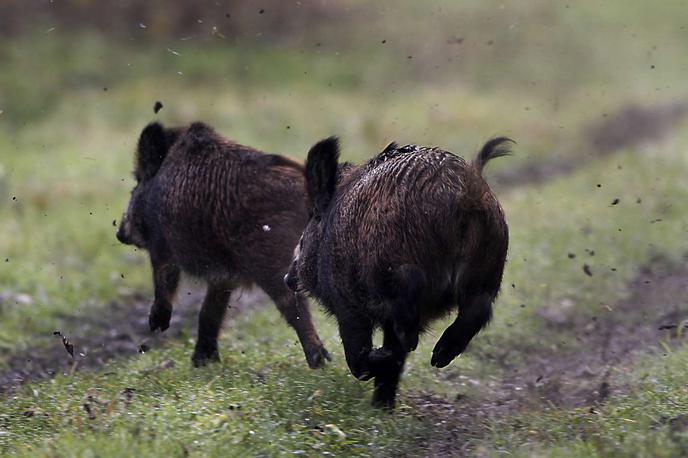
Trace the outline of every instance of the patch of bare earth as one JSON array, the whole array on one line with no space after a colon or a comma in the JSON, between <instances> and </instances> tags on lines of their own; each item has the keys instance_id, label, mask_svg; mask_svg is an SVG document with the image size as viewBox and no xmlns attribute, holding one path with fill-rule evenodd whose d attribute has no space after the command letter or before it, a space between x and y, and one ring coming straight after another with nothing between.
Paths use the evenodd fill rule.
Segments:
<instances>
[{"instance_id":1,"label":"patch of bare earth","mask_svg":"<svg viewBox=\"0 0 688 458\"><path fill-rule=\"evenodd\" d=\"M78 313L61 317L61 329L56 329L45 336L39 336L37 345L10 357L6 369L0 370L0 395L21 384L51 378L58 374L67 374L86 369L97 369L112 359L136 355L163 345L168 341L188 336L195 336L198 312L204 296L203 289L183 289L180 293L173 313L169 329L164 332L150 333L147 316L153 299L138 293L123 297L87 313ZM235 292L231 297L227 320L243 311L268 301L267 295L257 289ZM73 346L73 355L69 354L60 336L52 333L58 331L68 339L68 344Z\"/></svg>"},{"instance_id":2,"label":"patch of bare earth","mask_svg":"<svg viewBox=\"0 0 688 458\"><path fill-rule=\"evenodd\" d=\"M662 344L677 345L686 342L686 332L678 332L688 318L688 265L672 266L666 261L659 258L641 269L638 275L629 285L630 297L609 308L607 313L596 316L576 313L575 306L564 309L542 309L539 314L543 320L544 331L553 336L559 335L574 336L575 344L543 346L540 351L528 353L523 364L511 365L506 358L499 360L507 376L489 388L490 400L481 400L464 397L455 400L443 398L429 393L416 393L409 396L408 401L421 415L433 422L435 428L431 436L420 444L421 453L427 456L460 456L480 454L476 444L488 437L490 420L514 414L541 411L545 407L575 408L580 407L593 409L615 394L624 392L624 387L615 376L629 372L641 355L663 354Z\"/></svg>"},{"instance_id":3,"label":"patch of bare earth","mask_svg":"<svg viewBox=\"0 0 688 458\"><path fill-rule=\"evenodd\" d=\"M569 142L575 150L551 159L543 159L498 174L493 178L497 186L506 188L547 182L574 172L592 160L605 157L623 149L662 140L675 129L688 114L688 102L683 101L653 106L643 106L635 104L626 105L614 114L604 116L603 121L593 123L584 128L580 135L583 140Z\"/></svg>"}]
</instances>

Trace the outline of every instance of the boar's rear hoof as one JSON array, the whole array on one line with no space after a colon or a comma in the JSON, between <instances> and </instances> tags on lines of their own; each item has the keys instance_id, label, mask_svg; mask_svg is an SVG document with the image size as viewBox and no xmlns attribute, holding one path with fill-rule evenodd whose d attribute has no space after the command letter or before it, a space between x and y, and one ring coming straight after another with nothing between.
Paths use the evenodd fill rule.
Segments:
<instances>
[{"instance_id":1,"label":"boar's rear hoof","mask_svg":"<svg viewBox=\"0 0 688 458\"><path fill-rule=\"evenodd\" d=\"M326 361L333 361L328 351L322 346L319 346L316 350L306 354L307 363L311 369L318 369L323 367L326 365Z\"/></svg>"},{"instance_id":2,"label":"boar's rear hoof","mask_svg":"<svg viewBox=\"0 0 688 458\"><path fill-rule=\"evenodd\" d=\"M394 411L395 405L395 393L389 393L387 389L383 388L376 387L371 403L372 406L390 412Z\"/></svg>"},{"instance_id":3,"label":"boar's rear hoof","mask_svg":"<svg viewBox=\"0 0 688 458\"><path fill-rule=\"evenodd\" d=\"M373 396L373 399L370 404L374 407L380 409L385 410L390 413L394 411L394 407L396 403L394 402L394 398L389 398Z\"/></svg>"},{"instance_id":4,"label":"boar's rear hoof","mask_svg":"<svg viewBox=\"0 0 688 458\"><path fill-rule=\"evenodd\" d=\"M443 346L438 345L434 348L431 360L431 365L438 368L442 368L445 367L455 359L458 355L449 349Z\"/></svg>"},{"instance_id":5,"label":"boar's rear hoof","mask_svg":"<svg viewBox=\"0 0 688 458\"><path fill-rule=\"evenodd\" d=\"M205 366L210 363L220 362L219 352L216 350L212 352L207 352L196 350L192 357L192 362L193 366L197 368Z\"/></svg>"},{"instance_id":6,"label":"boar's rear hoof","mask_svg":"<svg viewBox=\"0 0 688 458\"><path fill-rule=\"evenodd\" d=\"M365 367L359 367L355 369L350 369L351 374L359 381L368 381L372 379L374 375L366 363Z\"/></svg>"},{"instance_id":7,"label":"boar's rear hoof","mask_svg":"<svg viewBox=\"0 0 688 458\"><path fill-rule=\"evenodd\" d=\"M171 308L169 308L153 305L150 312L149 319L149 326L152 333L158 329L162 332L169 328L171 317Z\"/></svg>"}]
</instances>

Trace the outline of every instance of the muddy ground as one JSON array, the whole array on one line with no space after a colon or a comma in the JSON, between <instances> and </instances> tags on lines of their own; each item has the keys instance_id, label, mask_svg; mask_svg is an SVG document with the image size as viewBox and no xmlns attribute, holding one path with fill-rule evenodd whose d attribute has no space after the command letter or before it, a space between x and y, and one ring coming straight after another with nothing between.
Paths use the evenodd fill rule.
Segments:
<instances>
[{"instance_id":1,"label":"muddy ground","mask_svg":"<svg viewBox=\"0 0 688 458\"><path fill-rule=\"evenodd\" d=\"M136 355L149 349L162 346L165 342L186 336L195 339L197 318L205 291L198 285L190 285L179 292L169 328L163 333L150 333L147 316L153 299L137 293L122 297L89 314L76 313L62 318L63 326L38 337L39 344L10 358L7 369L0 371L0 395L20 384L51 378L60 373L67 374L82 370L97 369L112 359ZM232 294L227 315L228 320L249 308L262 306L270 301L260 289L238 290ZM66 337L73 348L73 357L69 354L57 331Z\"/></svg>"},{"instance_id":2,"label":"muddy ground","mask_svg":"<svg viewBox=\"0 0 688 458\"><path fill-rule=\"evenodd\" d=\"M655 354L660 358L664 352L662 344L679 345L688 342L688 329L677 330L688 317L688 262L674 267L663 259L656 259L642 269L629 286L630 296L598 316L576 313L575 303L563 308L559 306L540 309L539 315L547 332L575 336L576 345L548 346L536 352L529 352L524 364L510 365L508 352L497 358L505 373L512 374L490 387L492 400L474 399L460 394L453 400L426 393L417 393L410 396L410 402L422 415L430 417L438 427L433 437L419 445L423 453L432 456L466 455L475 453L473 440L483 437L489 430L490 419L521 413L540 411L549 406L568 408L584 407L592 412L611 395L625 392L625 388L616 376L629 372L640 355Z\"/></svg>"}]
</instances>

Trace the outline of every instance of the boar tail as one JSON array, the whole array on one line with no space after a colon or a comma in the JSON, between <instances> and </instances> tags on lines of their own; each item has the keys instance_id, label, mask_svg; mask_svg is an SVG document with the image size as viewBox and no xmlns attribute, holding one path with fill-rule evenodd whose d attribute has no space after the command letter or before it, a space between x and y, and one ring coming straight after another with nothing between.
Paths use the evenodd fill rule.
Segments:
<instances>
[{"instance_id":1,"label":"boar tail","mask_svg":"<svg viewBox=\"0 0 688 458\"><path fill-rule=\"evenodd\" d=\"M510 155L511 151L510 146L516 142L507 137L497 137L488 141L482 148L474 160L473 165L480 175L483 170L488 161L496 158Z\"/></svg>"}]
</instances>

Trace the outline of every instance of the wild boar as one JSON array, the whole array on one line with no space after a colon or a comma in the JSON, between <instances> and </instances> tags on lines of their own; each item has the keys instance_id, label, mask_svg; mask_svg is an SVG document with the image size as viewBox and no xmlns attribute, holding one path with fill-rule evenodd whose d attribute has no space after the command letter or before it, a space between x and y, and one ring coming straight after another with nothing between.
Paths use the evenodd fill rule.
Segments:
<instances>
[{"instance_id":1,"label":"wild boar","mask_svg":"<svg viewBox=\"0 0 688 458\"><path fill-rule=\"evenodd\" d=\"M372 405L390 408L394 406L398 383L408 353L417 347L419 336L433 320L458 310L458 317L444 332L434 348L431 360L433 366L444 367L465 350L469 342L491 319L493 302L500 288L508 246L508 230L503 210L481 174L485 164L492 159L509 154L510 139L501 136L487 142L472 163L442 149L409 145L401 147L394 143L364 165L339 164L338 139L331 137L315 145L308 154L306 165L306 185L312 206L311 217L303 233L285 282L292 290L311 294L336 318L349 370L359 380L376 379ZM372 335L375 328L381 328L384 335L382 348L372 349Z\"/></svg>"},{"instance_id":2,"label":"wild boar","mask_svg":"<svg viewBox=\"0 0 688 458\"><path fill-rule=\"evenodd\" d=\"M153 272L154 298L149 317L150 331L168 329L174 297L182 271L205 280L208 286L199 316L198 338L192 358L195 367L219 359L218 337L232 289L255 283L270 296L288 323L295 329L310 367L319 368L330 358L314 327L305 297L286 288L282 280L283 273L289 267L293 250L308 219L307 199L303 165L282 156L264 153L223 138L207 125L197 122L185 128L165 128L159 123L151 123L141 132L135 159L135 186L116 235L119 241L148 251Z\"/></svg>"}]
</instances>

